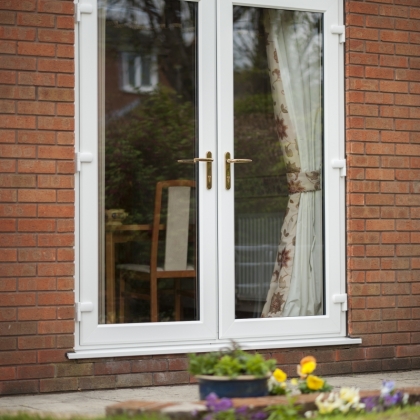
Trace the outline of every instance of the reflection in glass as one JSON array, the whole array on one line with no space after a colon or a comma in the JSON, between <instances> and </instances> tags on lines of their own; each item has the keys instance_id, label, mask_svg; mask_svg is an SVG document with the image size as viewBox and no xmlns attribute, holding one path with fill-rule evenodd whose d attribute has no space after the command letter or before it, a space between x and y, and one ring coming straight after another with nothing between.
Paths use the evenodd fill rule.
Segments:
<instances>
[{"instance_id":1,"label":"reflection in glass","mask_svg":"<svg viewBox=\"0 0 420 420\"><path fill-rule=\"evenodd\" d=\"M180 165L176 160L196 157L197 126L196 115L197 3L174 0L153 0L145 2L126 0L101 0L99 8L99 86L100 132L99 147L101 155L100 176L100 220L101 244L100 323L132 323L194 320L198 317L196 274L196 190L195 165Z\"/></svg>"},{"instance_id":2,"label":"reflection in glass","mask_svg":"<svg viewBox=\"0 0 420 420\"><path fill-rule=\"evenodd\" d=\"M323 301L322 172L322 14L316 13L266 9L235 6L233 15L234 41L234 81L235 155L253 159L252 165L236 165L235 170L235 272L236 318L277 317L323 315Z\"/></svg>"}]
</instances>

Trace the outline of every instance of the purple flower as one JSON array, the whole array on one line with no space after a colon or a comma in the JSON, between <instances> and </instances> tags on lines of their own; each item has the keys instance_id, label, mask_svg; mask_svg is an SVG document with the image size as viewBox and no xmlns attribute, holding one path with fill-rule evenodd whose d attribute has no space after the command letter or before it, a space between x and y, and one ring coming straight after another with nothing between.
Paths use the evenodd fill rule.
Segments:
<instances>
[{"instance_id":1,"label":"purple flower","mask_svg":"<svg viewBox=\"0 0 420 420\"><path fill-rule=\"evenodd\" d=\"M368 412L372 411L378 406L379 402L379 398L377 397L366 397L361 399L361 403L365 404L365 410Z\"/></svg>"},{"instance_id":2,"label":"purple flower","mask_svg":"<svg viewBox=\"0 0 420 420\"><path fill-rule=\"evenodd\" d=\"M240 407L239 407L235 409L235 413L239 415L245 415L247 413L248 407L246 406L242 406Z\"/></svg>"},{"instance_id":3,"label":"purple flower","mask_svg":"<svg viewBox=\"0 0 420 420\"><path fill-rule=\"evenodd\" d=\"M392 395L388 395L384 396L383 401L384 407L388 408L398 404L402 404L403 394L400 390Z\"/></svg>"},{"instance_id":4,"label":"purple flower","mask_svg":"<svg viewBox=\"0 0 420 420\"><path fill-rule=\"evenodd\" d=\"M210 393L206 398L206 404L207 408L213 411L214 411L214 408L218 400L218 396L214 393Z\"/></svg>"},{"instance_id":5,"label":"purple flower","mask_svg":"<svg viewBox=\"0 0 420 420\"><path fill-rule=\"evenodd\" d=\"M391 394L395 387L395 382L393 381L388 381L384 380L382 384L381 395L382 397L386 397L384 396Z\"/></svg>"},{"instance_id":6,"label":"purple flower","mask_svg":"<svg viewBox=\"0 0 420 420\"><path fill-rule=\"evenodd\" d=\"M218 412L227 410L233 407L233 403L232 403L231 399L225 398L220 398L222 399L218 400L214 407L214 412Z\"/></svg>"},{"instance_id":7,"label":"purple flower","mask_svg":"<svg viewBox=\"0 0 420 420\"><path fill-rule=\"evenodd\" d=\"M267 417L267 413L266 413L262 411L257 411L251 416L251 420L265 420Z\"/></svg>"},{"instance_id":8,"label":"purple flower","mask_svg":"<svg viewBox=\"0 0 420 420\"><path fill-rule=\"evenodd\" d=\"M210 393L206 398L206 405L208 409L216 413L222 411L228 410L228 409L232 408L233 404L231 400L227 398L224 398L218 399L218 396L214 393Z\"/></svg>"}]
</instances>

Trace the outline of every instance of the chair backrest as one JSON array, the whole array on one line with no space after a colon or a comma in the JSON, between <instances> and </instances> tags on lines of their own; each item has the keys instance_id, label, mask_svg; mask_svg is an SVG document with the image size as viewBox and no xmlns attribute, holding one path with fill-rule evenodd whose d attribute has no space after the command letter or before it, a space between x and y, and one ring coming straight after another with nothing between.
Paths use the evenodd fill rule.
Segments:
<instances>
[{"instance_id":1,"label":"chair backrest","mask_svg":"<svg viewBox=\"0 0 420 420\"><path fill-rule=\"evenodd\" d=\"M152 236L151 265L151 270L156 270L157 266L158 243L161 217L163 190L168 188L168 200L166 224L165 254L164 263L164 271L181 271L187 269L188 241L190 213L190 206L191 188L195 188L195 182L187 180L172 180L166 181L158 182L156 187L155 208Z\"/></svg>"}]
</instances>

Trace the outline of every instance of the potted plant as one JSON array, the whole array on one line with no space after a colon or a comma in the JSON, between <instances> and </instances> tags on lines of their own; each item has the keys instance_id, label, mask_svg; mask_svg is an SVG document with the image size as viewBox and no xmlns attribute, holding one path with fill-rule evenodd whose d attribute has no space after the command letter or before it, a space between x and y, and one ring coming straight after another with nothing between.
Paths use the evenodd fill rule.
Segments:
<instances>
[{"instance_id":1,"label":"potted plant","mask_svg":"<svg viewBox=\"0 0 420 420\"><path fill-rule=\"evenodd\" d=\"M273 359L266 360L262 355L257 353L251 354L244 351L233 345L232 348L212 353L198 355L194 354L189 354L189 372L197 378L199 384L200 398L204 400L209 394L214 393L219 397L233 398L238 397L256 397L268 395L268 381L277 362Z\"/></svg>"}]
</instances>

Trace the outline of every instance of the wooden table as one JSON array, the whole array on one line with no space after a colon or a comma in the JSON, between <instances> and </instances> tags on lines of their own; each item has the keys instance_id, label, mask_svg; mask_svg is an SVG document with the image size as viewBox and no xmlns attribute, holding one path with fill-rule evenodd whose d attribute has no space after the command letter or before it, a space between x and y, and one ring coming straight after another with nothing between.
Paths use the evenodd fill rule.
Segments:
<instances>
[{"instance_id":1,"label":"wooden table","mask_svg":"<svg viewBox=\"0 0 420 420\"><path fill-rule=\"evenodd\" d=\"M116 244L134 241L144 240L146 232L151 232L152 228L151 224L120 225L106 224L105 263L105 288L106 322L109 323L115 323L116 315L115 299L116 295L115 262ZM164 230L165 226L163 224L159 226L159 230Z\"/></svg>"}]
</instances>

